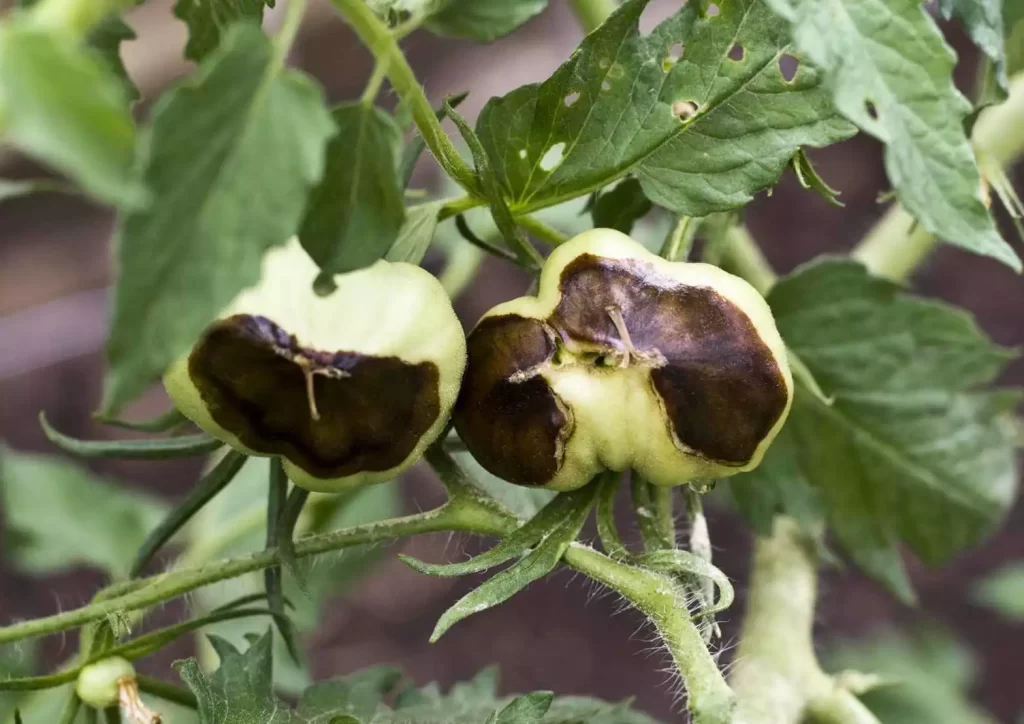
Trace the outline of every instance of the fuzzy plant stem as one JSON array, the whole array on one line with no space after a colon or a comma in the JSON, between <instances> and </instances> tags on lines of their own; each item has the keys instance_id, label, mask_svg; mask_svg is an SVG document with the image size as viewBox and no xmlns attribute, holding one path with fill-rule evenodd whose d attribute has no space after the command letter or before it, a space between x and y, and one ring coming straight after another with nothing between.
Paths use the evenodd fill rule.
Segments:
<instances>
[{"instance_id":1,"label":"fuzzy plant stem","mask_svg":"<svg viewBox=\"0 0 1024 724\"><path fill-rule=\"evenodd\" d=\"M750 583L749 604L730 681L739 699L736 724L799 722L811 691L828 690L831 686L829 678L821 671L813 651L812 631L817 584L817 569L813 554L801 541L798 526L788 518L777 517L772 536L758 539L755 550Z\"/></svg>"},{"instance_id":2,"label":"fuzzy plant stem","mask_svg":"<svg viewBox=\"0 0 1024 724\"><path fill-rule=\"evenodd\" d=\"M651 620L677 665L688 690L693 721L699 724L729 724L734 696L709 653L684 603L684 593L668 576L620 562L577 542L568 548L563 559L570 566L621 594ZM450 501L433 511L334 531L297 540L294 551L297 558L424 533L444 531L463 531L492 536L506 535L523 523L475 487L441 446L434 446L426 455L449 491ZM241 557L174 571L112 587L88 605L64 613L19 623L0 629L0 644L60 631L162 603L206 585L282 563L276 548Z\"/></svg>"},{"instance_id":3,"label":"fuzzy plant stem","mask_svg":"<svg viewBox=\"0 0 1024 724\"><path fill-rule=\"evenodd\" d=\"M815 654L812 635L817 589L817 557L797 523L785 516L776 516L772 536L758 538L755 545L747 610L734 666L728 680L737 697L737 707L732 724L880 724L873 714L851 693L841 688L835 680L822 671ZM766 294L776 281L776 276L750 233L742 226L736 225L726 233L722 251L722 266L748 280L761 294Z\"/></svg>"}]
</instances>

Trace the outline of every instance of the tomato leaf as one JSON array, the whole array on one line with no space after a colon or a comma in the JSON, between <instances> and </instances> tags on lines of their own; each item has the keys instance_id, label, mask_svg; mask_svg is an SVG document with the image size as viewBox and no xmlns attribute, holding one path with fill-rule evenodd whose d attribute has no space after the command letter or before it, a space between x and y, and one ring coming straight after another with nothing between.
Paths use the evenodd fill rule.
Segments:
<instances>
[{"instance_id":1,"label":"tomato leaf","mask_svg":"<svg viewBox=\"0 0 1024 724\"><path fill-rule=\"evenodd\" d=\"M702 17L688 5L643 37L637 24L648 0L629 0L583 41L567 62L543 83L524 86L489 102L482 111L476 127L515 214L556 204L602 187L631 172L636 175L650 201L687 216L701 216L747 204L754 192L772 185L801 146L823 146L850 136L855 130L835 112L818 73L804 63L789 82L782 74L779 60L790 53L787 24L772 14L761 0L741 0L721 4L718 15ZM742 47L742 59L732 59Z\"/></svg>"},{"instance_id":2,"label":"tomato leaf","mask_svg":"<svg viewBox=\"0 0 1024 724\"><path fill-rule=\"evenodd\" d=\"M488 720L488 724L541 724L544 716L551 707L554 697L552 692L541 691L519 696L499 712L495 712Z\"/></svg>"},{"instance_id":3,"label":"tomato leaf","mask_svg":"<svg viewBox=\"0 0 1024 724\"><path fill-rule=\"evenodd\" d=\"M432 32L442 35L467 38L481 42L489 42L510 33L541 12L548 6L548 0L449 0L442 8L427 19L425 26Z\"/></svg>"},{"instance_id":4,"label":"tomato leaf","mask_svg":"<svg viewBox=\"0 0 1024 724\"><path fill-rule=\"evenodd\" d=\"M140 99L140 92L128 74L120 54L121 42L135 40L137 36L133 29L124 22L120 17L113 15L104 20L89 33L88 43L101 54L108 67L120 80L123 85L125 96L129 102Z\"/></svg>"},{"instance_id":5,"label":"tomato leaf","mask_svg":"<svg viewBox=\"0 0 1024 724\"><path fill-rule=\"evenodd\" d=\"M971 700L970 690L979 668L969 648L942 629L928 626L906 633L895 631L881 631L860 642L844 642L828 652L826 659L831 669L870 672L881 677L883 684L860 695L862 701L884 724L996 724L996 719L976 706Z\"/></svg>"},{"instance_id":6,"label":"tomato leaf","mask_svg":"<svg viewBox=\"0 0 1024 724\"><path fill-rule=\"evenodd\" d=\"M438 215L444 203L439 201L421 204L406 210L406 218L394 243L385 256L388 261L395 262L405 262L419 265L430 246L438 225Z\"/></svg>"},{"instance_id":7,"label":"tomato leaf","mask_svg":"<svg viewBox=\"0 0 1024 724\"><path fill-rule=\"evenodd\" d=\"M122 83L110 69L99 52L62 35L32 25L28 16L23 14L5 25L0 50L0 93L4 107L4 138L10 142L77 181L89 194L103 201L129 207L140 205L147 197L134 172L135 128Z\"/></svg>"},{"instance_id":8,"label":"tomato leaf","mask_svg":"<svg viewBox=\"0 0 1024 724\"><path fill-rule=\"evenodd\" d=\"M30 676L36 669L38 657L38 648L35 640L29 639L0 647L0 679L4 680ZM2 692L0 696L0 721L8 722L13 718L21 695L17 692Z\"/></svg>"},{"instance_id":9,"label":"tomato leaf","mask_svg":"<svg viewBox=\"0 0 1024 724\"><path fill-rule=\"evenodd\" d=\"M396 692L396 686L402 677L401 672L389 667L375 667L313 685L301 695L297 708L291 709L273 695L271 682L272 660L270 632L254 641L244 654L223 639L212 637L211 641L220 658L220 667L211 674L204 674L195 659L175 663L180 675L197 696L201 724L377 724L481 724L485 722L502 724L657 724L651 718L630 710L628 703L615 704L582 697L552 698L551 692L537 692L517 697L502 698L497 695L497 671L492 668L484 670L470 681L456 684L444 695L435 683L419 689L408 686ZM393 707L384 702L394 698Z\"/></svg>"},{"instance_id":10,"label":"tomato leaf","mask_svg":"<svg viewBox=\"0 0 1024 724\"><path fill-rule=\"evenodd\" d=\"M647 215L654 207L644 194L641 184L636 178L629 178L622 181L610 190L598 194L590 209L595 228L612 228L627 234L631 232L636 221Z\"/></svg>"},{"instance_id":11,"label":"tomato leaf","mask_svg":"<svg viewBox=\"0 0 1024 724\"><path fill-rule=\"evenodd\" d=\"M261 25L265 6L274 7L274 0L176 0L173 10L174 16L183 21L188 27L189 36L185 49L185 57L199 62L217 48L231 25L240 22L251 24L257 28Z\"/></svg>"},{"instance_id":12,"label":"tomato leaf","mask_svg":"<svg viewBox=\"0 0 1024 724\"><path fill-rule=\"evenodd\" d=\"M312 192L299 233L300 242L326 274L342 273L367 266L382 258L396 240L405 218L403 187L398 168L401 142L401 133L389 115L377 108L355 101L335 107L332 115L338 130L326 150L326 166L322 180Z\"/></svg>"},{"instance_id":13,"label":"tomato leaf","mask_svg":"<svg viewBox=\"0 0 1024 724\"><path fill-rule=\"evenodd\" d=\"M851 261L826 259L811 263L777 284L767 296L782 335L833 401L831 407L799 387L785 435L769 451L761 468L737 478L748 501L741 507L761 511L755 518L763 529L767 510L782 510L810 519L820 502L832 530L854 561L905 599L913 597L898 552L903 542L927 564L935 565L983 539L1003 519L1016 493L1017 477L1010 410L1019 398L1015 392L983 390L1014 355L990 342L965 313L938 302L913 297L887 281L870 277L861 265Z\"/></svg>"},{"instance_id":14,"label":"tomato leaf","mask_svg":"<svg viewBox=\"0 0 1024 724\"><path fill-rule=\"evenodd\" d=\"M1011 562L982 581L974 589L974 598L980 603L995 610L1008 619L1014 621L1024 621L1024 562Z\"/></svg>"},{"instance_id":15,"label":"tomato leaf","mask_svg":"<svg viewBox=\"0 0 1024 724\"><path fill-rule=\"evenodd\" d=\"M513 565L496 574L452 605L439 619L431 635L430 642L435 642L452 626L465 618L503 603L533 582L545 576L556 568L568 547L577 537L596 500L598 485L593 484L569 494L563 493L542 509L536 519L544 528L545 534L528 553ZM504 558L509 553L514 554L523 541L514 536L510 551L500 544L480 557L488 568L496 559ZM534 527L527 523L517 532L528 538ZM559 512L563 513L561 523L550 519ZM479 568L470 563L469 569ZM446 567L433 567L433 572L440 568ZM460 565L454 564L455 571Z\"/></svg>"},{"instance_id":16,"label":"tomato leaf","mask_svg":"<svg viewBox=\"0 0 1024 724\"><path fill-rule=\"evenodd\" d=\"M950 243L976 253L991 256L1019 271L1022 263L1011 247L1000 237L987 207L982 203L978 165L961 121L970 110L970 104L954 86L951 72L955 63L955 53L945 42L940 31L918 0L900 0L879 4L870 0L765 0L791 24L795 44L826 72L838 109L851 121L886 144L885 169L900 201L924 228Z\"/></svg>"},{"instance_id":17,"label":"tomato leaf","mask_svg":"<svg viewBox=\"0 0 1024 724\"><path fill-rule=\"evenodd\" d=\"M271 647L273 639L269 631L251 644L244 654L225 640L211 636L210 641L220 659L220 666L212 675L205 674L195 659L176 662L175 667L184 683L191 689L197 698L200 721L204 724L287 724L294 721L293 712L281 704L273 694Z\"/></svg>"},{"instance_id":18,"label":"tomato leaf","mask_svg":"<svg viewBox=\"0 0 1024 724\"><path fill-rule=\"evenodd\" d=\"M116 286L111 336L108 345L109 366L103 408L108 415L139 393L192 344L205 326L239 291L258 281L261 259L268 248L284 243L297 229L310 187L321 177L323 147L334 128L319 89L306 75L283 69L269 41L258 28L243 24L232 29L216 52L206 59L197 73L160 100L145 138L144 177L160 205L127 213L118 221L118 257L121 273Z\"/></svg>"},{"instance_id":19,"label":"tomato leaf","mask_svg":"<svg viewBox=\"0 0 1024 724\"><path fill-rule=\"evenodd\" d=\"M1005 98L1008 88L1004 42L1003 0L939 0L939 7L943 17L949 20L955 13L977 47L988 56L993 65L996 80L1001 91L1001 97Z\"/></svg>"},{"instance_id":20,"label":"tomato leaf","mask_svg":"<svg viewBox=\"0 0 1024 724\"><path fill-rule=\"evenodd\" d=\"M165 507L150 497L94 476L84 469L59 458L1 449L0 454L0 492L6 523L5 555L20 569L37 574L66 570L77 565L93 565L114 576L124 576L130 567L135 551L162 519L166 511Z\"/></svg>"}]
</instances>

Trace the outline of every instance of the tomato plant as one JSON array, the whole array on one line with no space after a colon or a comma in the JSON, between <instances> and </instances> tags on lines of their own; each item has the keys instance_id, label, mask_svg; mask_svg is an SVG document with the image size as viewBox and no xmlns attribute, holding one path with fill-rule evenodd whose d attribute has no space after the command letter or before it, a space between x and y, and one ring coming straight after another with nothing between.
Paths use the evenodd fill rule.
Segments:
<instances>
[{"instance_id":1,"label":"tomato plant","mask_svg":"<svg viewBox=\"0 0 1024 724\"><path fill-rule=\"evenodd\" d=\"M0 627L0 717L29 724L107 721L221 724L452 722L503 724L641 723L654 721L627 704L541 692L501 698L489 671L443 695L384 666L309 684L302 647L330 592L387 552L373 545L428 533L463 533L497 540L469 560L437 564L400 556L424 576L490 574L439 617L431 641L565 566L613 592L646 618L685 692L685 715L698 724L855 724L985 720L957 694L966 677L920 663L956 646L929 633L842 648L823 665L812 637L819 567L841 555L908 605L916 599L905 557L936 567L987 538L1001 524L1017 493L1018 393L993 384L1015 353L995 345L964 310L916 295L906 281L941 241L1020 273L1022 264L993 217L1000 208L1019 226L1023 207L1005 172L1024 151L1024 4L1014 0L941 0L935 14L958 19L984 58L972 102L952 82L957 59L932 15L918 0L691 0L641 32L647 0L571 0L584 37L551 77L488 100L472 125L457 109L465 93L430 104L401 47L414 30L486 43L514 31L546 8L547 0L332 0L334 9L374 59L361 98L330 106L318 81L287 64L307 13L307 0L286 0L275 32L262 27L269 1L178 0L173 12L189 28L185 55L197 66L145 108L120 55L129 3L112 0L25 1L0 20L0 131L5 141L68 179L4 183L2 196L70 189L116 209L114 286L100 421L145 433L116 441L74 439L39 418L49 441L74 457L150 460L206 456L205 473L174 507L100 481L68 461L3 449L3 499L14 560L38 572L80 562L104 569L110 579L86 604ZM807 192L842 206L812 163L813 152L861 132L880 141L893 200L882 218L847 256L821 255L779 278L743 221L742 208L791 172ZM712 492L735 508L757 536L738 649L726 671L717 617L734 605L733 583L715 564L704 500ZM532 281L478 319L459 319L452 307L486 260ZM40 636L78 632L78 651L47 674L5 662L7 653ZM448 497L437 507L401 516L392 481L422 459ZM184 637L212 631L192 657L161 678L135 674L134 664ZM161 381L173 407L157 420L125 421L124 408ZM1020 572L1012 569L977 595L1019 617ZM193 603L178 623L150 626L148 612L184 595ZM434 164L451 194L410 187L416 164ZM43 524L39 503L65 510L66 531ZM641 540L620 536L616 514L631 511ZM902 685L871 669L882 658L900 671ZM234 596L210 585L234 580ZM386 111L385 83L398 101Z\"/></svg>"}]
</instances>

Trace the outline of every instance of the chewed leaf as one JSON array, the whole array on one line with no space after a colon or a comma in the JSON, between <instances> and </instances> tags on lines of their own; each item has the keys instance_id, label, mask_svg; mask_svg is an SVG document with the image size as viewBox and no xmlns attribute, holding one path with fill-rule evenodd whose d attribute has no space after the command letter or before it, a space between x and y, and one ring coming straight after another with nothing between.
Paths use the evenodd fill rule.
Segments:
<instances>
[{"instance_id":1,"label":"chewed leaf","mask_svg":"<svg viewBox=\"0 0 1024 724\"><path fill-rule=\"evenodd\" d=\"M789 51L786 23L775 17L761 0L737 0L702 18L689 4L646 36L639 34L638 22L648 0L629 0L599 28L586 37L567 62L544 83L524 86L488 103L480 114L476 129L515 213L550 206L600 188L633 171L649 199L684 215L699 216L740 206L749 201L753 192L773 184L801 145L822 146L852 135L854 129L836 113L816 71L803 65L790 80L783 75L780 62Z\"/></svg>"},{"instance_id":2,"label":"chewed leaf","mask_svg":"<svg viewBox=\"0 0 1024 724\"><path fill-rule=\"evenodd\" d=\"M942 239L976 253L991 256L1019 271L1022 264L1014 251L999 235L989 211L982 202L978 167L961 121L971 106L955 87L951 74L956 57L933 20L917 0L894 0L880 3L873 0L764 0L791 24L794 42L829 78L837 108L844 116L886 144L885 159L886 172L905 208L924 228Z\"/></svg>"}]
</instances>

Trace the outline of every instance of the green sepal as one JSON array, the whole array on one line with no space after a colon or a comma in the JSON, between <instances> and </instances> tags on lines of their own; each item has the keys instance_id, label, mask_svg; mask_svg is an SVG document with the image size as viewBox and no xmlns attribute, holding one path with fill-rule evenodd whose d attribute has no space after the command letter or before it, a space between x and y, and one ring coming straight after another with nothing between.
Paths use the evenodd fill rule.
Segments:
<instances>
[{"instance_id":1,"label":"green sepal","mask_svg":"<svg viewBox=\"0 0 1024 724\"><path fill-rule=\"evenodd\" d=\"M675 549L648 552L637 557L637 563L652 570L665 573L696 575L713 581L719 590L717 600L703 614L714 614L729 608L733 603L735 596L734 590L727 576L718 568L690 551Z\"/></svg>"},{"instance_id":2,"label":"green sepal","mask_svg":"<svg viewBox=\"0 0 1024 724\"><path fill-rule=\"evenodd\" d=\"M478 137L462 116L457 113L447 101L445 107L447 113L458 129L468 145L475 164L478 178L483 194L486 198L494 221L509 247L516 255L521 265L536 272L543 264L543 260L538 253L530 244L523 232L516 223L503 194L502 187L492 169L487 155Z\"/></svg>"},{"instance_id":3,"label":"green sepal","mask_svg":"<svg viewBox=\"0 0 1024 724\"><path fill-rule=\"evenodd\" d=\"M532 518L489 550L464 562L444 564L430 564L405 555L398 556L401 560L414 569L424 574L441 577L455 577L483 571L524 555L537 543L557 533L563 526L567 518L584 507L589 511L588 501L593 502L594 490L584 488L570 493L562 493L553 499Z\"/></svg>"},{"instance_id":4,"label":"green sepal","mask_svg":"<svg viewBox=\"0 0 1024 724\"><path fill-rule=\"evenodd\" d=\"M166 412L154 418L142 421L133 421L125 420L115 417L96 414L93 419L105 425L141 432L157 433L170 431L189 423L188 419L174 407Z\"/></svg>"},{"instance_id":5,"label":"green sepal","mask_svg":"<svg viewBox=\"0 0 1024 724\"><path fill-rule=\"evenodd\" d=\"M270 462L267 509L266 514L266 549L282 548L280 535L284 534L288 542L287 548L291 566L295 566L294 549L290 543L295 525L293 520L288 530L283 530L282 522L285 518L288 502L288 479L279 458L272 458ZM301 664L301 649L296 631L285 613L285 599L283 591L282 565L272 565L264 570L265 593L270 609L279 615L275 619L289 655L295 663Z\"/></svg>"},{"instance_id":6,"label":"green sepal","mask_svg":"<svg viewBox=\"0 0 1024 724\"><path fill-rule=\"evenodd\" d=\"M39 418L41 426L47 438L64 451L81 457L92 458L114 458L151 460L198 456L213 452L222 446L222 442L204 433L192 435L157 439L131 440L83 440L70 437L54 429L41 411Z\"/></svg>"},{"instance_id":7,"label":"green sepal","mask_svg":"<svg viewBox=\"0 0 1024 724\"><path fill-rule=\"evenodd\" d=\"M543 577L555 569L570 544L575 541L596 499L598 485L592 483L578 491L579 495L573 498L576 505L568 510L561 525L555 528L535 546L530 553L514 565L500 572L458 601L442 615L429 639L432 643L437 641L452 625L473 614L481 612L504 602L533 582Z\"/></svg>"},{"instance_id":8,"label":"green sepal","mask_svg":"<svg viewBox=\"0 0 1024 724\"><path fill-rule=\"evenodd\" d=\"M839 191L829 186L821 177L813 166L804 149L800 148L793 158L791 164L795 174L802 187L817 193L830 204L837 207L843 207L846 205L838 200Z\"/></svg>"}]
</instances>

